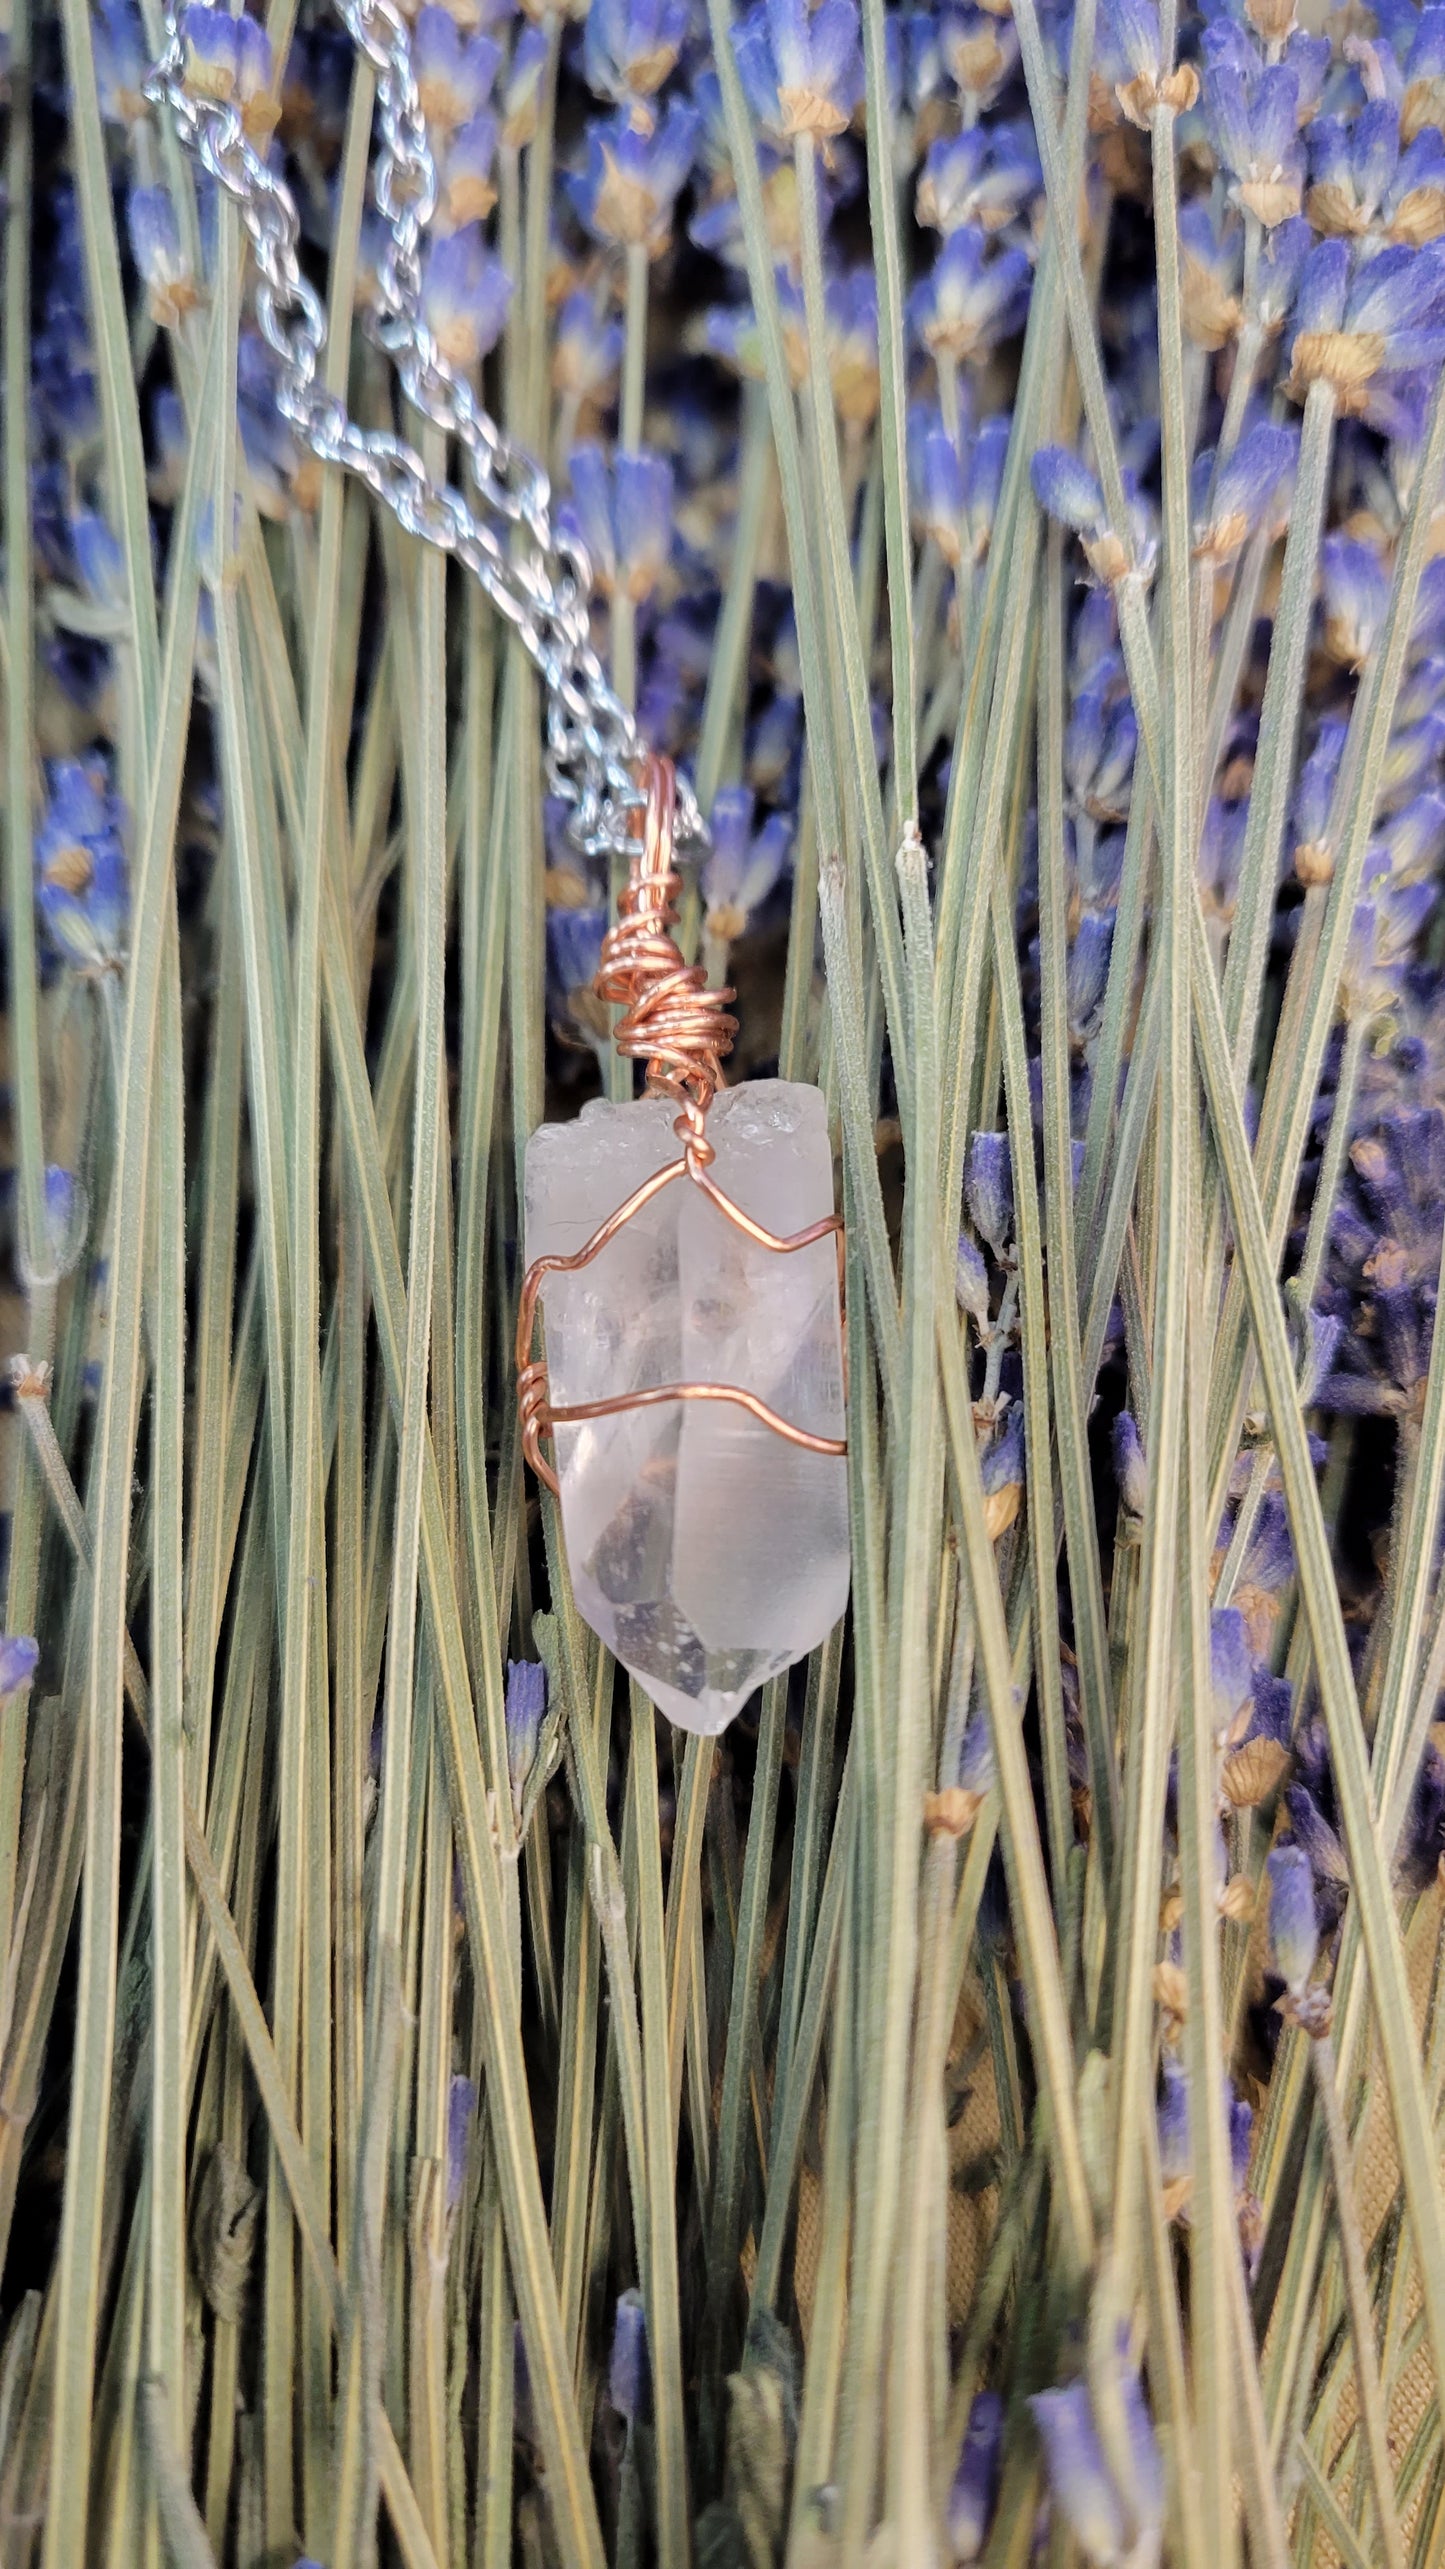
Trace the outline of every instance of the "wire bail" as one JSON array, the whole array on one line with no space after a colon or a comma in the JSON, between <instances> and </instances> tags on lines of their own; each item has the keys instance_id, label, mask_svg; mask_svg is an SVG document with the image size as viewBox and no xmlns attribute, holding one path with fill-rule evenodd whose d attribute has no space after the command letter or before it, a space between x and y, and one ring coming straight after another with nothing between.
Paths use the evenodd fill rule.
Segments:
<instances>
[{"instance_id":1,"label":"wire bail","mask_svg":"<svg viewBox=\"0 0 1445 2569\"><path fill-rule=\"evenodd\" d=\"M628 883L619 898L617 923L606 934L593 988L602 1000L625 1011L613 1032L617 1049L628 1058L646 1062L646 1092L677 1103L679 1137L705 1166L713 1156L704 1134L705 1115L721 1080L721 1062L731 1050L737 1022L727 1011L734 992L709 988L702 966L686 963L676 938L681 879L673 864L677 784L671 760L649 754L639 764L644 797L634 834Z\"/></svg>"}]
</instances>

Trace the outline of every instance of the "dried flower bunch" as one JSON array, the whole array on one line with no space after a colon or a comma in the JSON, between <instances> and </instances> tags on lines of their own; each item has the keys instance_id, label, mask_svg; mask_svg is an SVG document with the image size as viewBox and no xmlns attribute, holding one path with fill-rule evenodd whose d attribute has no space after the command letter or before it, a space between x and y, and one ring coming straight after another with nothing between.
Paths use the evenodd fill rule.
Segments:
<instances>
[{"instance_id":1,"label":"dried flower bunch","mask_svg":"<svg viewBox=\"0 0 1445 2569\"><path fill-rule=\"evenodd\" d=\"M817 1080L828 1100L846 1216L852 1601L845 1625L716 1743L672 1732L576 1617L551 1500L523 1478L513 1386L521 1151L542 1118L632 1091L592 979L621 884L545 797L535 679L480 591L299 446L283 422L234 206L192 172L144 91L159 13L127 0L15 8L4 47L3 628L9 1408L0 1727L0 2556L20 2569L126 2562L946 2569L946 2564L1434 2569L1445 2551L1445 1755L1445 1332L1445 7L1282 0L818 0L423 0L410 31L439 184L419 271L428 328L553 482L595 565L594 640L647 742L690 774L711 833L682 905L685 947L737 991L735 1076ZM185 11L186 82L229 103L298 199L334 391L448 467L440 433L403 416L377 330L372 76L318 0L257 15Z\"/></svg>"}]
</instances>

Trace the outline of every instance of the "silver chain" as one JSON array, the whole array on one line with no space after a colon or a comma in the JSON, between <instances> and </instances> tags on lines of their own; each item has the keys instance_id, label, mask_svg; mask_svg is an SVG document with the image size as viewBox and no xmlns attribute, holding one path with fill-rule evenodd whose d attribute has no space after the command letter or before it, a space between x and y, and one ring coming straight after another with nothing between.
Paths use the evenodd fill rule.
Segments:
<instances>
[{"instance_id":1,"label":"silver chain","mask_svg":"<svg viewBox=\"0 0 1445 2569\"><path fill-rule=\"evenodd\" d=\"M572 836L591 853L623 853L630 843L641 743L635 720L613 690L589 636L592 561L580 538L554 523L549 477L541 464L500 430L444 355L422 317L420 248L437 199L437 178L405 21L393 0L336 0L341 19L376 73L381 142L373 181L386 239L379 263L376 338L394 362L407 400L460 447L471 494L431 476L418 452L395 433L363 429L316 379L326 336L326 313L298 264L299 215L291 189L248 140L236 105L194 93L186 84L186 44L176 0L166 0L166 48L146 82L147 99L170 110L183 143L238 206L260 272L255 301L258 326L279 363L278 409L294 432L318 457L355 473L408 531L462 561L513 628L544 679L547 701L546 766L551 789L571 807ZM691 792L679 779L678 837L707 837Z\"/></svg>"}]
</instances>

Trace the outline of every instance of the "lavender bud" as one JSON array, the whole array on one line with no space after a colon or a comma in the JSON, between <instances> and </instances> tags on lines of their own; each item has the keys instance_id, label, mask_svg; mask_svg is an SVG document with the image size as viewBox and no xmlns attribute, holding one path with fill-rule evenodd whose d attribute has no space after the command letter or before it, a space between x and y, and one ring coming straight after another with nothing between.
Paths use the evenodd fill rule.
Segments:
<instances>
[{"instance_id":1,"label":"lavender bud","mask_svg":"<svg viewBox=\"0 0 1445 2569\"><path fill-rule=\"evenodd\" d=\"M1221 1744L1235 1733L1240 1712L1253 1706L1252 1657L1245 1618L1237 1608L1216 1609L1211 1615L1210 1638L1212 1725L1215 1740Z\"/></svg>"},{"instance_id":2,"label":"lavender bud","mask_svg":"<svg viewBox=\"0 0 1445 2569\"><path fill-rule=\"evenodd\" d=\"M118 968L123 959L129 907L128 875L121 836L123 808L111 791L101 762L62 759L47 763L49 800L34 839L38 912L59 954L76 969L95 972Z\"/></svg>"},{"instance_id":3,"label":"lavender bud","mask_svg":"<svg viewBox=\"0 0 1445 2569\"><path fill-rule=\"evenodd\" d=\"M1173 2218L1183 2205L1192 2178L1188 2073L1176 2055L1166 2049L1161 2062L1161 2087L1156 2106L1160 2170L1164 2185L1166 2217Z\"/></svg>"},{"instance_id":4,"label":"lavender bud","mask_svg":"<svg viewBox=\"0 0 1445 2569\"><path fill-rule=\"evenodd\" d=\"M53 1284L74 1270L85 1242L89 1208L87 1193L81 1181L67 1170L47 1166L44 1179L44 1228L41 1242L31 1245L28 1255L23 1244L17 1260L26 1288Z\"/></svg>"},{"instance_id":5,"label":"lavender bud","mask_svg":"<svg viewBox=\"0 0 1445 2569\"><path fill-rule=\"evenodd\" d=\"M1062 2517L1095 2569L1112 2569L1126 2557L1130 2529L1097 2432L1087 2385L1081 2381L1035 2395L1027 2401L1042 2443L1050 2493Z\"/></svg>"},{"instance_id":6,"label":"lavender bud","mask_svg":"<svg viewBox=\"0 0 1445 2569\"><path fill-rule=\"evenodd\" d=\"M631 2288L620 2296L615 2307L614 2330L609 2363L608 2396L611 2407L632 2427L645 2412L649 2389L649 2359L645 2313L641 2293Z\"/></svg>"},{"instance_id":7,"label":"lavender bud","mask_svg":"<svg viewBox=\"0 0 1445 2569\"><path fill-rule=\"evenodd\" d=\"M639 132L624 115L614 122L590 128L586 168L569 182L572 199L587 231L609 248L644 247L650 259L660 257L671 242L676 201L690 174L701 135L701 120L693 108L676 101L650 132Z\"/></svg>"},{"instance_id":8,"label":"lavender bud","mask_svg":"<svg viewBox=\"0 0 1445 2569\"><path fill-rule=\"evenodd\" d=\"M1292 1999L1300 1997L1309 1985L1317 1954L1318 1923L1312 1870L1304 1849L1297 1845L1281 1845L1272 1850L1267 1859L1270 1888L1269 1923L1271 1960Z\"/></svg>"},{"instance_id":9,"label":"lavender bud","mask_svg":"<svg viewBox=\"0 0 1445 2569\"><path fill-rule=\"evenodd\" d=\"M1093 533L1106 524L1106 508L1097 475L1071 450L1057 445L1038 448L1031 461L1030 474L1036 499L1046 513L1080 533Z\"/></svg>"},{"instance_id":10,"label":"lavender bud","mask_svg":"<svg viewBox=\"0 0 1445 2569\"><path fill-rule=\"evenodd\" d=\"M981 1328L987 1327L990 1315L990 1297L987 1265L981 1251L969 1234L960 1232L957 1245L955 1269L955 1294L960 1308L971 1316Z\"/></svg>"},{"instance_id":11,"label":"lavender bud","mask_svg":"<svg viewBox=\"0 0 1445 2569\"><path fill-rule=\"evenodd\" d=\"M1013 1193L1010 1142L1005 1133L978 1131L971 1137L964 1195L974 1226L1001 1260L1005 1255L1013 1224Z\"/></svg>"},{"instance_id":12,"label":"lavender bud","mask_svg":"<svg viewBox=\"0 0 1445 2569\"><path fill-rule=\"evenodd\" d=\"M455 2211L463 2190L478 2099L475 2084L467 2077L457 2074L451 2078L448 2105L448 2147L446 2201L448 2213Z\"/></svg>"},{"instance_id":13,"label":"lavender bud","mask_svg":"<svg viewBox=\"0 0 1445 2569\"><path fill-rule=\"evenodd\" d=\"M997 2391L983 2390L974 2395L946 2505L946 2523L954 2564L970 2564L981 2558L996 2504L1001 2468L1005 2402Z\"/></svg>"},{"instance_id":14,"label":"lavender bud","mask_svg":"<svg viewBox=\"0 0 1445 2569\"><path fill-rule=\"evenodd\" d=\"M480 224L470 223L451 233L431 238L422 269L422 307L426 322L450 363L464 373L472 373L499 340L512 295L512 280L487 245Z\"/></svg>"},{"instance_id":15,"label":"lavender bud","mask_svg":"<svg viewBox=\"0 0 1445 2569\"><path fill-rule=\"evenodd\" d=\"M514 1813L518 1825L535 1761L547 1702L547 1672L542 1662L507 1662L505 1713L509 1775Z\"/></svg>"},{"instance_id":16,"label":"lavender bud","mask_svg":"<svg viewBox=\"0 0 1445 2569\"><path fill-rule=\"evenodd\" d=\"M1147 1466L1136 1421L1125 1410L1115 1419L1112 1437L1112 1456L1115 1475L1124 1507L1132 1517L1143 1518L1147 1498L1148 1482Z\"/></svg>"},{"instance_id":17,"label":"lavender bud","mask_svg":"<svg viewBox=\"0 0 1445 2569\"><path fill-rule=\"evenodd\" d=\"M1032 274L1026 255L1020 250L998 247L978 225L964 225L945 237L931 272L910 298L910 315L920 342L932 354L981 366L1022 321Z\"/></svg>"},{"instance_id":18,"label":"lavender bud","mask_svg":"<svg viewBox=\"0 0 1445 2569\"><path fill-rule=\"evenodd\" d=\"M858 10L853 0L825 0L811 13L805 0L764 0L735 25L733 41L738 71L750 104L767 140L779 146L806 132L824 143L845 131L862 96L863 79Z\"/></svg>"},{"instance_id":19,"label":"lavender bud","mask_svg":"<svg viewBox=\"0 0 1445 2569\"><path fill-rule=\"evenodd\" d=\"M39 1656L38 1644L34 1638L4 1634L0 1638L0 1707L12 1701L29 1687L33 1679Z\"/></svg>"}]
</instances>

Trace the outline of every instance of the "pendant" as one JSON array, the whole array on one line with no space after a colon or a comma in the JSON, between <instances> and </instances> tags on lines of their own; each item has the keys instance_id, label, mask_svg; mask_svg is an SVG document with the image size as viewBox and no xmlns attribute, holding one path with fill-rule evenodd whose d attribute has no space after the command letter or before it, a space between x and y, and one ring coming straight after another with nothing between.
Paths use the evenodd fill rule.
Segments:
<instances>
[{"instance_id":1,"label":"pendant","mask_svg":"<svg viewBox=\"0 0 1445 2569\"><path fill-rule=\"evenodd\" d=\"M651 759L643 829L596 988L623 1008L618 1049L647 1062L646 1094L634 1103L591 1102L574 1123L544 1126L528 1142L525 1177L525 1273L516 1353L525 1455L558 1495L573 1589L583 1617L673 1723L707 1736L721 1731L763 1682L821 1643L845 1609L849 1580L840 1228L833 1206L832 1158L822 1093L798 1082L761 1081L719 1091L719 1064L734 1031L724 1003L676 948L671 766ZM538 1308L545 1327L545 1359L532 1355Z\"/></svg>"}]
</instances>

